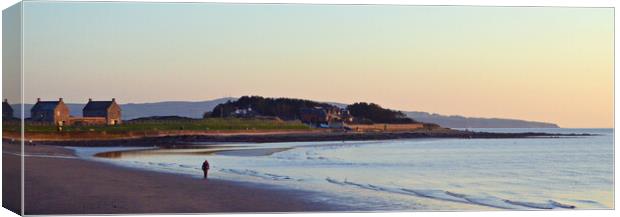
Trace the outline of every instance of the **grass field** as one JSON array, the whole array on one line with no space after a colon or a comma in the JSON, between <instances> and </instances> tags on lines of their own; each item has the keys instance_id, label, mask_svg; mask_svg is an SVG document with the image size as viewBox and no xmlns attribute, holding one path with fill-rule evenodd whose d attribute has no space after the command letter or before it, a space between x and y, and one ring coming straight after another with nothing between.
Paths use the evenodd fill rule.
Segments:
<instances>
[{"instance_id":1,"label":"grass field","mask_svg":"<svg viewBox=\"0 0 620 217\"><path fill-rule=\"evenodd\" d=\"M349 125L347 126L356 131L364 132L368 132L397 131L411 131L420 129L424 128L424 125L420 123L417 123L413 124L376 124L364 125L360 124L356 125Z\"/></svg>"},{"instance_id":2,"label":"grass field","mask_svg":"<svg viewBox=\"0 0 620 217\"><path fill-rule=\"evenodd\" d=\"M62 132L108 132L112 133L117 132L139 132L177 130L268 130L300 130L311 129L308 126L298 121L284 121L276 120L254 119L224 118L210 118L199 120L158 120L136 121L135 122L129 121L119 125L111 126L107 125L87 126L66 126L62 127ZM26 123L25 132L50 133L59 131L58 127L52 125L32 124ZM3 130L15 132L19 131L19 124L3 124Z\"/></svg>"}]
</instances>

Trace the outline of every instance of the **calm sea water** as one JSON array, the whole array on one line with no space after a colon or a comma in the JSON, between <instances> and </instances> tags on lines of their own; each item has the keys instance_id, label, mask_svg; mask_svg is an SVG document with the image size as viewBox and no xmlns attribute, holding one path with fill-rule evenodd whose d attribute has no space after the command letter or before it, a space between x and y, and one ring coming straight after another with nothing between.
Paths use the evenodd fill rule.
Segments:
<instances>
[{"instance_id":1,"label":"calm sea water","mask_svg":"<svg viewBox=\"0 0 620 217\"><path fill-rule=\"evenodd\" d=\"M593 133L600 135L589 137L511 139L414 139L381 141L268 143L260 144L234 143L198 146L190 149L136 150L109 154L107 159L98 157L94 159L132 167L183 174L201 177L200 164L207 158L211 164L210 176L221 179L272 184L285 188L297 189L320 192L309 199L352 207L356 210L474 210L509 209L613 209L613 192L614 182L613 171L614 161L613 129L469 129L474 131L515 132ZM98 148L77 148L78 153L86 156L106 150Z\"/></svg>"}]
</instances>

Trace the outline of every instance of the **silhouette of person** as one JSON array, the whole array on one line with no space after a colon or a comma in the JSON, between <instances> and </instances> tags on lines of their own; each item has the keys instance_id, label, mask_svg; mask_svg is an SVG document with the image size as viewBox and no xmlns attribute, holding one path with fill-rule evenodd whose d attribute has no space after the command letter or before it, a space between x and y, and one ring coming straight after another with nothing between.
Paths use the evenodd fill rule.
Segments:
<instances>
[{"instance_id":1,"label":"silhouette of person","mask_svg":"<svg viewBox=\"0 0 620 217\"><path fill-rule=\"evenodd\" d=\"M202 165L203 175L204 173L204 179L207 179L208 169L209 171L210 166L208 161L206 160L205 160Z\"/></svg>"}]
</instances>

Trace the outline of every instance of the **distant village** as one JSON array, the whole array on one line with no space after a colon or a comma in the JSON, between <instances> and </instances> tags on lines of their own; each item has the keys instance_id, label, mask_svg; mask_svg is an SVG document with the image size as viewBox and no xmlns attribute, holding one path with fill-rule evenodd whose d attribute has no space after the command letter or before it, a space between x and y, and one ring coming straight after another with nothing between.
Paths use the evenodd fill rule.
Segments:
<instances>
[{"instance_id":1,"label":"distant village","mask_svg":"<svg viewBox=\"0 0 620 217\"><path fill-rule=\"evenodd\" d=\"M122 113L121 108L117 103L114 97L109 101L95 101L90 98L82 110L82 117L77 117L71 116L69 108L65 103L62 97L54 101L43 101L39 98L30 111L30 117L25 120L30 123L46 124L58 126L85 125L118 125L122 123ZM346 123L353 123L353 116L345 109L334 107L324 107L317 106L308 108L300 108L298 118L301 122L309 125L313 127L324 128L344 128ZM276 118L263 116L249 107L247 108L237 108L228 114L227 117L244 118ZM14 118L14 110L5 98L3 102L3 119L9 119Z\"/></svg>"},{"instance_id":2,"label":"distant village","mask_svg":"<svg viewBox=\"0 0 620 217\"><path fill-rule=\"evenodd\" d=\"M323 128L351 130L380 130L406 128L404 129L425 128L436 128L442 126L451 126L455 128L493 127L512 128L534 127L539 128L558 128L557 124L506 119L470 118L458 116L445 116L434 114L422 114L420 118L423 122L411 118L402 112L385 108L373 103L360 102L347 105L324 103L304 99L282 98L268 98L257 96L243 96L234 100L218 101L214 108L212 103L207 107L203 106L198 110L194 104L184 104L176 106L153 106L136 110L134 106L126 105L124 112L115 98L105 101L95 101L89 98L86 104L65 104L62 98L51 101L44 101L37 99L35 104L27 104L26 108L25 121L26 125L51 126L65 126L98 125L107 126L141 124L184 124L188 121L201 122L210 118L222 118L231 117L241 119L245 119L281 121L291 121L291 125L297 121L314 128ZM4 98L2 110L3 123L18 125L20 114L14 114L14 109L8 101ZM81 115L74 110L83 110ZM30 118L26 113L30 111ZM123 120L123 111L125 115Z\"/></svg>"},{"instance_id":3,"label":"distant village","mask_svg":"<svg viewBox=\"0 0 620 217\"><path fill-rule=\"evenodd\" d=\"M80 125L117 125L122 123L121 109L114 98L110 101L95 101L90 98L82 110L83 117L75 117L70 115L70 110L65 104L62 97L55 101L43 101L38 97L36 104L31 108L30 112L31 116L26 121L34 123L48 124L57 126ZM14 118L14 111L6 99L3 102L3 119Z\"/></svg>"}]
</instances>

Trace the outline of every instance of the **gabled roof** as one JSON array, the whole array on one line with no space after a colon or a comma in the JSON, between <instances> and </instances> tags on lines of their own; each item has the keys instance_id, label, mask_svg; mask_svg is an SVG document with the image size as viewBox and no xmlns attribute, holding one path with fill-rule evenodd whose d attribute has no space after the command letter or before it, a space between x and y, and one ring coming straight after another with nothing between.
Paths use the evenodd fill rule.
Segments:
<instances>
[{"instance_id":1,"label":"gabled roof","mask_svg":"<svg viewBox=\"0 0 620 217\"><path fill-rule=\"evenodd\" d=\"M83 109L83 111L105 111L115 102L113 101L89 101L85 106Z\"/></svg>"},{"instance_id":2,"label":"gabled roof","mask_svg":"<svg viewBox=\"0 0 620 217\"><path fill-rule=\"evenodd\" d=\"M4 102L3 100L3 104L2 107L3 111L10 111L12 112L13 110L9 103L5 100Z\"/></svg>"},{"instance_id":3,"label":"gabled roof","mask_svg":"<svg viewBox=\"0 0 620 217\"><path fill-rule=\"evenodd\" d=\"M38 101L31 109L31 111L53 111L58 105L61 101Z\"/></svg>"}]
</instances>

